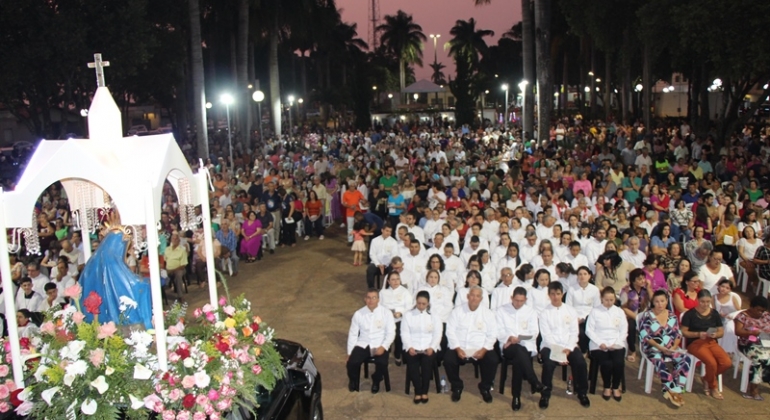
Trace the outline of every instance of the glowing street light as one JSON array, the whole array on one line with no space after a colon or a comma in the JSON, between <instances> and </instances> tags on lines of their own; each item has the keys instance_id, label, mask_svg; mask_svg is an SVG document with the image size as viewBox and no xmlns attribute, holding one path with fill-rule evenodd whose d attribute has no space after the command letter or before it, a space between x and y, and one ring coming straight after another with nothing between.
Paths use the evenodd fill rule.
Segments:
<instances>
[{"instance_id":1,"label":"glowing street light","mask_svg":"<svg viewBox=\"0 0 770 420\"><path fill-rule=\"evenodd\" d=\"M637 92L641 92L643 89L643 85L640 83L635 86L635 91Z\"/></svg>"},{"instance_id":2,"label":"glowing street light","mask_svg":"<svg viewBox=\"0 0 770 420\"><path fill-rule=\"evenodd\" d=\"M258 112L259 126L259 133L261 140L263 137L262 117L261 114L261 103L265 98L265 94L260 90L256 90L252 95L253 101L257 103Z\"/></svg>"},{"instance_id":3,"label":"glowing street light","mask_svg":"<svg viewBox=\"0 0 770 420\"><path fill-rule=\"evenodd\" d=\"M214 105L210 102L207 102L205 105L206 109L211 109L213 106Z\"/></svg>"},{"instance_id":4,"label":"glowing street light","mask_svg":"<svg viewBox=\"0 0 770 420\"><path fill-rule=\"evenodd\" d=\"M292 129L293 129L292 118L292 109L295 98L293 94L288 96L289 106L288 110L289 122L289 139L291 139Z\"/></svg>"}]
</instances>

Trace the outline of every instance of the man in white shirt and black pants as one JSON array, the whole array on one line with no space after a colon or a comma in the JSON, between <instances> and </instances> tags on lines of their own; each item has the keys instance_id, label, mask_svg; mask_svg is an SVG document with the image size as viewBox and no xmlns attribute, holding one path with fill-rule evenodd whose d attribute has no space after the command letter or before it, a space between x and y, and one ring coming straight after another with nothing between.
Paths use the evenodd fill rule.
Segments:
<instances>
[{"instance_id":1,"label":"man in white shirt and black pants","mask_svg":"<svg viewBox=\"0 0 770 420\"><path fill-rule=\"evenodd\" d=\"M515 287L510 304L500 306L495 312L498 331L498 340L501 344L503 357L513 365L512 384L512 393L513 397L512 404L513 411L519 411L521 407L521 397L522 383L525 377L530 384L534 392L542 392L544 388L543 384L539 382L533 368L532 357L537 353L536 344L536 338L539 334L539 330L537 314L532 306L526 305L527 297L527 290L522 287Z\"/></svg>"},{"instance_id":2,"label":"man in white shirt and black pants","mask_svg":"<svg viewBox=\"0 0 770 420\"><path fill-rule=\"evenodd\" d=\"M561 282L551 282L548 287L548 292L551 303L539 316L539 323L542 340L540 353L543 361L542 380L545 388L541 394L539 406L542 410L548 408L551 394L553 374L558 364L571 366L575 392L582 406L589 407L590 402L587 396L588 387L587 368L585 360L582 353L578 347L578 337L579 333L577 312L570 306L562 302L563 288ZM553 348L566 354L566 362L560 363L551 359Z\"/></svg>"},{"instance_id":3,"label":"man in white shirt and black pants","mask_svg":"<svg viewBox=\"0 0 770 420\"><path fill-rule=\"evenodd\" d=\"M480 286L472 286L468 293L468 302L452 311L446 326L446 335L449 349L444 356L443 362L448 379L451 385L452 394L451 399L455 402L459 401L463 390L463 382L459 375L459 367L467 363L472 363L479 366L481 371L481 381L478 386L484 401L490 404L493 400L490 390L493 385L499 357L493 349L497 336L497 329L495 315L491 310L481 304L484 291Z\"/></svg>"},{"instance_id":4,"label":"man in white shirt and black pants","mask_svg":"<svg viewBox=\"0 0 770 420\"><path fill-rule=\"evenodd\" d=\"M379 392L379 384L383 377L388 365L388 350L395 338L395 323L392 312L379 304L379 291L371 288L366 294L364 307L356 311L352 319L348 337L347 348L348 357L346 364L349 380L349 392L358 392L361 365L370 357L374 357L375 365L375 370L371 377L372 381L371 393Z\"/></svg>"},{"instance_id":5,"label":"man in white shirt and black pants","mask_svg":"<svg viewBox=\"0 0 770 420\"><path fill-rule=\"evenodd\" d=\"M369 255L371 262L367 268L366 275L367 287L371 289L375 287L374 281L378 273L382 279L385 273L385 268L390 264L393 257L398 256L398 244L395 239L391 237L392 227L386 223L382 228L382 234L370 241L369 250Z\"/></svg>"}]
</instances>

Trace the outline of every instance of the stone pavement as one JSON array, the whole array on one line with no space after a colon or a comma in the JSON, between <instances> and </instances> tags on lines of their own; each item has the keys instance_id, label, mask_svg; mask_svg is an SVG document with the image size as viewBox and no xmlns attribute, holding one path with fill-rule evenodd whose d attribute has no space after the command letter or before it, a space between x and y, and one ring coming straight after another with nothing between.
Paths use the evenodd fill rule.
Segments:
<instances>
[{"instance_id":1,"label":"stone pavement","mask_svg":"<svg viewBox=\"0 0 770 420\"><path fill-rule=\"evenodd\" d=\"M243 292L252 302L255 313L277 330L277 336L302 343L312 351L322 375L323 385L323 406L326 419L499 419L515 417L536 419L553 418L590 419L607 416L619 419L725 419L770 419L770 389L764 384L761 389L767 401L744 400L739 393L739 379L733 379L731 368L724 377L724 402L704 396L698 383L693 387L694 393L684 395L685 406L677 409L661 397L659 379L654 379L652 395L644 394L643 381L637 380L638 362L626 367L628 392L624 394L622 402L604 401L599 394L590 396L592 406L587 409L580 406L576 398L565 393L566 383L561 380L558 368L554 379L555 388L549 410L537 409L538 395L530 395L525 383L522 410L515 414L511 409L510 383L506 384L506 396L501 395L495 388L493 404L486 404L482 401L470 365L460 369L466 387L460 402L452 403L448 395L435 394L435 384L428 404L413 405L412 396L404 395L405 366L396 367L392 360L389 368L392 390L387 394L382 384L380 394L372 395L369 391L371 382L362 378L360 393L348 393L345 367L347 331L352 314L363 305L363 297L366 289L365 267L352 267L353 256L343 236L334 234L336 229L331 229L324 241L313 238L306 242L300 238L296 248L277 248L275 255L265 255L264 259L253 264L241 263L239 275L228 282L233 297ZM192 285L188 296L191 308L201 305L207 300L207 293Z\"/></svg>"}]
</instances>

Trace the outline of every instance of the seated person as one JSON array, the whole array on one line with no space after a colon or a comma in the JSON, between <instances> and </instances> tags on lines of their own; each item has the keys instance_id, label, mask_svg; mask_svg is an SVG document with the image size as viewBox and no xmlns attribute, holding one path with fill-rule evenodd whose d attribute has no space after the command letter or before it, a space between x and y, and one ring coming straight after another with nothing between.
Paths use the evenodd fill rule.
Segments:
<instances>
[{"instance_id":1,"label":"seated person","mask_svg":"<svg viewBox=\"0 0 770 420\"><path fill-rule=\"evenodd\" d=\"M561 282L551 282L548 287L548 293L551 303L539 316L539 323L542 340L540 355L543 361L542 382L545 388L541 394L539 406L542 410L548 408L553 386L553 374L558 364L571 366L576 392L580 404L585 407L590 407L590 401L587 396L588 386L587 368L583 354L578 347L579 328L578 323L578 315L574 308L562 302L563 288ZM550 358L553 350L563 352L566 357L566 362L559 363Z\"/></svg>"},{"instance_id":2,"label":"seated person","mask_svg":"<svg viewBox=\"0 0 770 420\"><path fill-rule=\"evenodd\" d=\"M404 314L401 327L401 333L403 342L404 360L407 366L407 375L410 379L415 389L414 403L427 403L429 399L428 393L437 351L440 347L443 331L441 320L437 314L433 313L428 309L430 304L430 294L426 291L421 291L417 293L415 307Z\"/></svg>"},{"instance_id":3,"label":"seated person","mask_svg":"<svg viewBox=\"0 0 770 420\"><path fill-rule=\"evenodd\" d=\"M738 337L738 350L751 360L751 367L749 373L749 383L747 392L743 394L744 398L760 401L764 399L759 393L759 383L770 383L770 353L767 348L763 346L758 338L759 334L770 334L770 312L768 312L768 299L762 296L756 296L750 302L749 308L739 313L735 318L735 332Z\"/></svg>"},{"instance_id":4,"label":"seated person","mask_svg":"<svg viewBox=\"0 0 770 420\"><path fill-rule=\"evenodd\" d=\"M46 297L39 306L38 308L41 313L57 306L62 307L65 305L65 300L58 296L58 289L56 284L52 282L48 282L44 288L46 293Z\"/></svg>"},{"instance_id":5,"label":"seated person","mask_svg":"<svg viewBox=\"0 0 770 420\"><path fill-rule=\"evenodd\" d=\"M20 282L20 290L17 292L15 301L16 309L19 310L24 309L30 312L40 312L40 306L43 302L43 297L38 293L33 290L33 283L31 278L27 277L23 277Z\"/></svg>"},{"instance_id":6,"label":"seated person","mask_svg":"<svg viewBox=\"0 0 770 420\"><path fill-rule=\"evenodd\" d=\"M375 371L372 375L372 383L371 392L376 394L379 390L379 384L383 378L388 362L388 350L395 338L395 324L392 312L380 304L379 290L371 289L365 295L365 306L354 313L349 331L347 345L348 356L346 365L349 381L349 392L357 392L359 388L360 367L368 358L373 357L375 362Z\"/></svg>"},{"instance_id":7,"label":"seated person","mask_svg":"<svg viewBox=\"0 0 770 420\"><path fill-rule=\"evenodd\" d=\"M586 321L586 334L590 340L589 345L592 361L598 363L604 385L603 400L609 400L612 396L617 402L621 401L622 395L620 388L625 366L624 359L627 344L626 340L629 332L629 325L624 310L615 306L615 292L613 288L608 286L601 291L601 306L593 308Z\"/></svg>"},{"instance_id":8,"label":"seated person","mask_svg":"<svg viewBox=\"0 0 770 420\"><path fill-rule=\"evenodd\" d=\"M452 401L456 402L460 400L463 389L463 382L459 375L459 367L467 363L472 363L479 366L481 371L481 381L478 386L484 401L490 404L493 400L490 391L493 384L499 358L493 350L497 335L497 329L494 313L488 308L481 305L483 295L485 291L479 286L473 286L468 293L468 303L456 308L451 313L446 328L446 335L449 349L445 354L443 362L452 391Z\"/></svg>"}]
</instances>

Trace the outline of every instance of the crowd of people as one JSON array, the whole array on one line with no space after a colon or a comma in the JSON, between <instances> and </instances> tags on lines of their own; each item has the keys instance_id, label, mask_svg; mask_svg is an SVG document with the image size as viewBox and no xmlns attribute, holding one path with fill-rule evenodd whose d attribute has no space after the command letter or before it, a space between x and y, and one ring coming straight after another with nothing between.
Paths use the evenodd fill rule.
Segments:
<instances>
[{"instance_id":1,"label":"crowd of people","mask_svg":"<svg viewBox=\"0 0 770 420\"><path fill-rule=\"evenodd\" d=\"M512 409L520 410L523 380L541 395L539 406L547 409L553 388L552 375L559 365L571 367L571 387L581 405L589 407L587 358L599 365L603 399L621 401L625 364L650 360L661 379L663 396L676 406L684 404L683 394L695 355L707 373L701 377L703 393L722 400L716 378L734 363L728 354L742 353L752 363L746 399L761 400L759 384L770 382L770 349L763 345L770 330L767 296L757 292L770 275L770 172L767 165L770 149L767 127L747 127L722 143L709 136L696 136L685 122L648 131L642 124L591 123L566 118L556 123L545 141L522 141L518 134L493 127L478 129L403 125L372 132L298 132L289 141L273 139L262 145L259 153L238 148L231 163L217 146L204 164L212 176L211 216L216 241L206 245L201 230L183 231L178 224L181 209L169 184L164 192L161 228L163 278L181 301L189 284L206 285L206 246L213 246L217 267L232 277L238 276L240 262L255 263L283 247L296 247L309 240L323 240L326 229L340 222L352 252L354 266L366 266L366 305L353 316L347 345L349 390L358 391L361 363L373 361L372 392L378 392L392 352L396 366L405 363L417 403L426 403L434 365L443 365L452 401L460 400L464 387L459 371L461 365L474 364L480 370L479 392L487 403L499 363L512 367ZM82 236L74 227L63 189L55 184L39 200L38 229L44 259L26 265L11 259L20 317L51 307L83 268ZM149 273L148 260L129 251L126 262L140 275ZM744 311L737 282L753 297ZM540 377L535 374L532 359L542 364Z\"/></svg>"}]
</instances>

